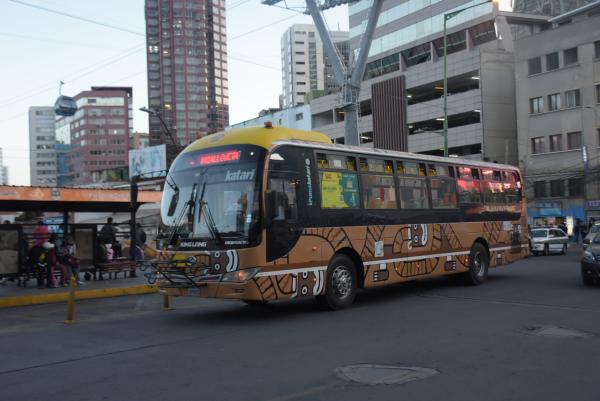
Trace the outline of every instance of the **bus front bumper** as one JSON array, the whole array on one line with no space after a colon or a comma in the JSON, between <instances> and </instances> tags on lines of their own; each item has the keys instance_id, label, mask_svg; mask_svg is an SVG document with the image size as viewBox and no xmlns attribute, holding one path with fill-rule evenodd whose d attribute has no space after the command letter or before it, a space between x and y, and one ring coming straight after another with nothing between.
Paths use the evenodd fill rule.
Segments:
<instances>
[{"instance_id":1,"label":"bus front bumper","mask_svg":"<svg viewBox=\"0 0 600 401\"><path fill-rule=\"evenodd\" d=\"M174 286L167 284L159 285L159 294L178 297L183 296L207 298L216 298L248 300L263 300L259 292L257 287L251 279L250 281L242 283L222 282L207 282L199 283L195 286Z\"/></svg>"}]
</instances>

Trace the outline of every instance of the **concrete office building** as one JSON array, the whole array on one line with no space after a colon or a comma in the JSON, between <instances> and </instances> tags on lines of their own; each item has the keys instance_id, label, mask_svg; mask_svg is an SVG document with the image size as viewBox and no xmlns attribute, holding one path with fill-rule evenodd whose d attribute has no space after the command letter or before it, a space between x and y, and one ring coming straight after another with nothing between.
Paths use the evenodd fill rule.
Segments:
<instances>
[{"instance_id":1,"label":"concrete office building","mask_svg":"<svg viewBox=\"0 0 600 401\"><path fill-rule=\"evenodd\" d=\"M517 40L515 46L517 106L520 167L525 176L529 215L533 223L541 224L554 223L557 218L565 218L570 228L577 218L583 220L600 217L600 182L599 178L600 134L600 3L596 2L549 20L547 24L539 24L536 34Z\"/></svg>"},{"instance_id":2,"label":"concrete office building","mask_svg":"<svg viewBox=\"0 0 600 401\"><path fill-rule=\"evenodd\" d=\"M71 184L76 185L85 185L101 183L119 182L128 181L128 159L129 137L133 124L132 101L132 87L92 87L91 90L81 92L75 96L78 108L76 114L70 118L70 142L71 148L68 155L70 168L73 173Z\"/></svg>"},{"instance_id":3,"label":"concrete office building","mask_svg":"<svg viewBox=\"0 0 600 401\"><path fill-rule=\"evenodd\" d=\"M8 185L9 181L8 172L8 167L3 165L3 151L1 147L0 150L0 185Z\"/></svg>"},{"instance_id":4,"label":"concrete office building","mask_svg":"<svg viewBox=\"0 0 600 401\"><path fill-rule=\"evenodd\" d=\"M265 123L269 121L275 126L282 126L295 129L306 130L311 130L311 118L310 105L307 104L281 110L273 110L266 113L262 113L256 118L244 121L227 127L227 130L232 129L259 126L264 126Z\"/></svg>"},{"instance_id":5,"label":"concrete office building","mask_svg":"<svg viewBox=\"0 0 600 401\"><path fill-rule=\"evenodd\" d=\"M444 14L472 7L447 19L448 137L450 155L516 164L517 160L514 65L512 50L514 34L525 35L530 25L543 18L537 15L510 12L490 3L474 6L483 2L475 0L388 0L383 5L371 47L359 101L360 132L361 142L371 147L393 142L398 144L397 149L443 156L443 80L444 76L443 35ZM322 130L340 143L344 140L344 114L336 109L338 99L333 95L311 101L314 129ZM364 0L349 6L351 52L357 51L365 27L370 1ZM514 5L535 14L544 7L532 7L529 1L515 1ZM390 135L401 136L401 140L390 141Z\"/></svg>"},{"instance_id":6,"label":"concrete office building","mask_svg":"<svg viewBox=\"0 0 600 401\"><path fill-rule=\"evenodd\" d=\"M307 103L307 96L316 97L337 91L337 86L331 65L325 56L322 42L315 26L310 24L294 24L283 35L281 39L282 77L282 104L283 108L293 107ZM330 35L335 46L342 59L347 65L349 60L349 49L348 32L342 31L330 31Z\"/></svg>"},{"instance_id":7,"label":"concrete office building","mask_svg":"<svg viewBox=\"0 0 600 401\"><path fill-rule=\"evenodd\" d=\"M30 161L30 184L33 186L57 186L57 181L56 151L55 146L56 141L55 134L55 117L54 108L50 106L29 107L29 139Z\"/></svg>"},{"instance_id":8,"label":"concrete office building","mask_svg":"<svg viewBox=\"0 0 600 401\"><path fill-rule=\"evenodd\" d=\"M138 132L134 132L129 135L131 136L130 137L129 148L132 149L136 150L145 148L149 146L149 134L147 133Z\"/></svg>"},{"instance_id":9,"label":"concrete office building","mask_svg":"<svg viewBox=\"0 0 600 401\"><path fill-rule=\"evenodd\" d=\"M185 145L202 136L224 129L229 124L227 64L226 21L225 0L145 0L148 82L148 107L159 112L178 144ZM157 117L149 116L150 145L170 144L164 128ZM169 160L176 154L176 150L169 146Z\"/></svg>"}]
</instances>

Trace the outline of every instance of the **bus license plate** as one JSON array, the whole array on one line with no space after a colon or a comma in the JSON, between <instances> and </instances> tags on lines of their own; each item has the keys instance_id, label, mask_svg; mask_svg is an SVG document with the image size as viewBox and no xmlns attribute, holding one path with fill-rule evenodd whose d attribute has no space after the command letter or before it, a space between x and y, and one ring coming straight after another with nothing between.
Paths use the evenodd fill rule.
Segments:
<instances>
[{"instance_id":1,"label":"bus license plate","mask_svg":"<svg viewBox=\"0 0 600 401\"><path fill-rule=\"evenodd\" d=\"M198 288L189 288L187 291L187 295L190 296L199 296L200 294L200 289Z\"/></svg>"}]
</instances>

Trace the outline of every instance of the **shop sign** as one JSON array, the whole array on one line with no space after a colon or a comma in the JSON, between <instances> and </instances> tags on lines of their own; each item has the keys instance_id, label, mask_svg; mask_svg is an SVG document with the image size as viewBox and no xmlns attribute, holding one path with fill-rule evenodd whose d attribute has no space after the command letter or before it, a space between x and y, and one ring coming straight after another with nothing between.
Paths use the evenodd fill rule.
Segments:
<instances>
[{"instance_id":1,"label":"shop sign","mask_svg":"<svg viewBox=\"0 0 600 401\"><path fill-rule=\"evenodd\" d=\"M587 208L590 209L596 209L600 210L600 200L590 200L588 201L587 202Z\"/></svg>"},{"instance_id":2,"label":"shop sign","mask_svg":"<svg viewBox=\"0 0 600 401\"><path fill-rule=\"evenodd\" d=\"M534 207L541 208L545 208L562 209L562 202L535 202L534 205Z\"/></svg>"}]
</instances>

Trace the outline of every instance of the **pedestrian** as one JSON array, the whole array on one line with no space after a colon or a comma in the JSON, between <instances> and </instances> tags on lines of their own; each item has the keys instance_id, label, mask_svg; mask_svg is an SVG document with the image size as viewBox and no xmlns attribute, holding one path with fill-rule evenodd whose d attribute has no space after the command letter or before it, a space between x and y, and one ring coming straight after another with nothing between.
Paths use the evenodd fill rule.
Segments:
<instances>
[{"instance_id":1,"label":"pedestrian","mask_svg":"<svg viewBox=\"0 0 600 401\"><path fill-rule=\"evenodd\" d=\"M35 246L42 246L46 243L48 242L49 236L49 231L48 226L44 224L44 222L40 220L37 225L33 231L33 237L35 241Z\"/></svg>"},{"instance_id":2,"label":"pedestrian","mask_svg":"<svg viewBox=\"0 0 600 401\"><path fill-rule=\"evenodd\" d=\"M99 234L99 238L101 238L105 244L114 244L116 241L116 228L113 223L113 219L112 217L108 217L107 219L107 223L102 227Z\"/></svg>"},{"instance_id":3,"label":"pedestrian","mask_svg":"<svg viewBox=\"0 0 600 401\"><path fill-rule=\"evenodd\" d=\"M135 255L136 261L144 261L144 250L146 239L147 241L147 236L140 223L136 223L136 239L135 244L136 248L135 251Z\"/></svg>"},{"instance_id":4,"label":"pedestrian","mask_svg":"<svg viewBox=\"0 0 600 401\"><path fill-rule=\"evenodd\" d=\"M46 254L47 272L47 286L50 288L54 288L58 287L54 277L54 270L57 269L60 271L60 280L59 284L62 286L68 286L67 275L67 270L66 266L62 264L59 260L58 255L58 251L56 243L58 238L57 234L51 234L49 240L42 246L45 250Z\"/></svg>"},{"instance_id":5,"label":"pedestrian","mask_svg":"<svg viewBox=\"0 0 600 401\"><path fill-rule=\"evenodd\" d=\"M563 220L560 224L559 222L558 228L562 230L566 235L567 233L567 227Z\"/></svg>"},{"instance_id":6,"label":"pedestrian","mask_svg":"<svg viewBox=\"0 0 600 401\"><path fill-rule=\"evenodd\" d=\"M574 228L573 227L574 242L578 244L579 242L579 237L581 233L581 223L579 219L577 219Z\"/></svg>"},{"instance_id":7,"label":"pedestrian","mask_svg":"<svg viewBox=\"0 0 600 401\"><path fill-rule=\"evenodd\" d=\"M59 250L59 261L63 264L68 268L70 273L70 277L74 277L78 285L84 284L79 278L80 265L80 261L76 256L76 245L74 240L72 236L68 236L60 247Z\"/></svg>"}]
</instances>

